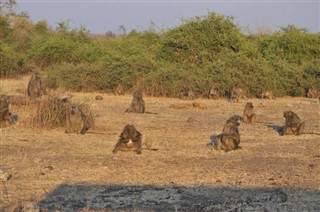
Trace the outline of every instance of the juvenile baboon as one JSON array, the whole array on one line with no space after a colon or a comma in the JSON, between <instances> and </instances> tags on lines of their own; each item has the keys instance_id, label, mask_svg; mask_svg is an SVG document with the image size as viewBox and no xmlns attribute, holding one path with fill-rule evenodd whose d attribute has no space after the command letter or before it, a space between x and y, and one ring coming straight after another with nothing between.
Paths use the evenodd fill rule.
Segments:
<instances>
[{"instance_id":1,"label":"juvenile baboon","mask_svg":"<svg viewBox=\"0 0 320 212\"><path fill-rule=\"evenodd\" d=\"M40 73L38 72L34 72L32 75L28 84L27 93L29 97L38 97L44 95L44 90L40 76Z\"/></svg>"},{"instance_id":2,"label":"juvenile baboon","mask_svg":"<svg viewBox=\"0 0 320 212\"><path fill-rule=\"evenodd\" d=\"M115 89L114 91L114 95L125 95L124 89L122 85L120 84L118 84Z\"/></svg>"},{"instance_id":3,"label":"juvenile baboon","mask_svg":"<svg viewBox=\"0 0 320 212\"><path fill-rule=\"evenodd\" d=\"M129 148L129 141L131 140L135 148L137 154L141 154L142 144L142 134L132 125L126 125L123 130L119 137L119 139L114 148L112 152L115 154L116 153L123 147L125 148Z\"/></svg>"},{"instance_id":4,"label":"juvenile baboon","mask_svg":"<svg viewBox=\"0 0 320 212\"><path fill-rule=\"evenodd\" d=\"M239 99L244 98L246 98L246 89L236 86L238 85L233 85L230 91L230 100L233 102L239 102Z\"/></svg>"},{"instance_id":5,"label":"juvenile baboon","mask_svg":"<svg viewBox=\"0 0 320 212\"><path fill-rule=\"evenodd\" d=\"M316 98L320 97L320 94L319 93L315 87L310 87L309 89L308 87L307 97L310 98Z\"/></svg>"},{"instance_id":6,"label":"juvenile baboon","mask_svg":"<svg viewBox=\"0 0 320 212\"><path fill-rule=\"evenodd\" d=\"M256 121L256 115L253 109L254 107L252 103L253 102L247 102L247 105L246 103L245 108L243 114L243 119L244 123L255 123Z\"/></svg>"},{"instance_id":7,"label":"juvenile baboon","mask_svg":"<svg viewBox=\"0 0 320 212\"><path fill-rule=\"evenodd\" d=\"M0 110L1 108L0 120L1 126L5 127L6 125L7 127L7 122L9 125L13 124L13 119L12 121L11 113L9 111L9 105L7 100L7 96L3 95L1 96L0 97Z\"/></svg>"},{"instance_id":8,"label":"juvenile baboon","mask_svg":"<svg viewBox=\"0 0 320 212\"><path fill-rule=\"evenodd\" d=\"M66 116L66 133L70 133L85 134L85 133L88 129L88 124L87 119L85 115L79 107L78 105L72 104L69 111Z\"/></svg>"},{"instance_id":9,"label":"juvenile baboon","mask_svg":"<svg viewBox=\"0 0 320 212\"><path fill-rule=\"evenodd\" d=\"M267 100L275 99L273 91L269 91L271 90L267 91L263 91L261 94L261 99L265 99L263 98L269 99Z\"/></svg>"},{"instance_id":10,"label":"juvenile baboon","mask_svg":"<svg viewBox=\"0 0 320 212\"><path fill-rule=\"evenodd\" d=\"M129 112L138 113L144 113L145 111L145 103L142 97L142 95L140 91L136 91L134 94L133 99L129 107L125 112L131 113Z\"/></svg>"},{"instance_id":11,"label":"juvenile baboon","mask_svg":"<svg viewBox=\"0 0 320 212\"><path fill-rule=\"evenodd\" d=\"M180 93L179 96L181 99L193 100L195 99L195 95L193 91L191 89L187 88L183 88Z\"/></svg>"},{"instance_id":12,"label":"juvenile baboon","mask_svg":"<svg viewBox=\"0 0 320 212\"><path fill-rule=\"evenodd\" d=\"M219 89L214 86L212 86L209 90L208 94L208 98L211 99L216 99L214 100L219 99Z\"/></svg>"},{"instance_id":13,"label":"juvenile baboon","mask_svg":"<svg viewBox=\"0 0 320 212\"><path fill-rule=\"evenodd\" d=\"M302 122L300 118L299 118L297 114L292 111L285 111L283 117L284 115L285 121L285 125L283 128L282 136L283 135L288 135L292 134L295 135L299 135L303 133L304 131L305 122Z\"/></svg>"}]
</instances>

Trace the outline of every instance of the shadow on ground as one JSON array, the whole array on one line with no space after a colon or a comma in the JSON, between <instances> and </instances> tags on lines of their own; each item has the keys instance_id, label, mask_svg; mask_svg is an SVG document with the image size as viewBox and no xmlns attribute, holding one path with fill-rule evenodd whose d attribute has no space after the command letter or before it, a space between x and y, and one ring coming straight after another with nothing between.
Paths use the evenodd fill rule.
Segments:
<instances>
[{"instance_id":1,"label":"shadow on ground","mask_svg":"<svg viewBox=\"0 0 320 212\"><path fill-rule=\"evenodd\" d=\"M267 125L268 128L272 128L273 129L280 135L282 135L283 130L284 126L272 125Z\"/></svg>"},{"instance_id":2,"label":"shadow on ground","mask_svg":"<svg viewBox=\"0 0 320 212\"><path fill-rule=\"evenodd\" d=\"M272 189L262 188L252 189L244 188L214 187L153 186L153 185L130 186L116 185L74 185L62 184L55 189L43 200L38 203L41 209L45 211L79 211L83 210L90 211L116 211L114 210L128 211L225 211L320 211L320 192L311 190L289 189L284 189L276 188Z\"/></svg>"}]
</instances>

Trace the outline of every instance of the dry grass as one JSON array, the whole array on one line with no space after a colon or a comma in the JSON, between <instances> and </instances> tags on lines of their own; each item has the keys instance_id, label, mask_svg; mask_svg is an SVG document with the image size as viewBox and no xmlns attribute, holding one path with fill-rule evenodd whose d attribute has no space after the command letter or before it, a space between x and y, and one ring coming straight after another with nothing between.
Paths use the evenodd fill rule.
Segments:
<instances>
[{"instance_id":1,"label":"dry grass","mask_svg":"<svg viewBox=\"0 0 320 212\"><path fill-rule=\"evenodd\" d=\"M223 99L217 100L198 99L199 105L205 105L207 109L201 110L196 108L178 109L170 108L171 105L188 104L192 102L178 99L145 97L146 110L158 114L134 114L123 113L131 101L133 95L117 96L103 94L103 101L95 101L95 93L74 93L75 101L86 102L91 106L97 127L84 135L70 134L65 134L63 128L58 128L47 130L37 128L31 129L22 124L28 115L22 108L16 107L9 108L14 114L21 114L21 121L15 125L4 129L0 129L1 142L0 151L0 169L12 174L12 179L5 183L5 188L0 186L0 200L7 208L11 208L20 202L40 201L44 199L56 188L62 184L125 185L163 185L168 186L175 185L215 187L224 186L235 188L296 188L320 191L320 168L319 135L281 136L269 125L280 126L284 123L282 116L284 110L294 110L302 119L307 121L306 131L320 133L320 105L305 98L284 98L272 100L249 99L254 104L258 121L269 123L241 124L240 129L241 141L240 145L243 149L226 153L216 151L205 146L209 141L210 135L220 133L226 120L233 115L242 115L246 100L232 104ZM141 155L137 155L133 152L120 152L112 155L112 150L125 124L133 124L144 135L144 142L152 145L157 151L144 149ZM5 79L1 84L3 90L10 88L14 83L10 80L10 86L6 86ZM53 170L42 173L45 166L52 166ZM197 121L188 122L190 117Z\"/></svg>"}]
</instances>

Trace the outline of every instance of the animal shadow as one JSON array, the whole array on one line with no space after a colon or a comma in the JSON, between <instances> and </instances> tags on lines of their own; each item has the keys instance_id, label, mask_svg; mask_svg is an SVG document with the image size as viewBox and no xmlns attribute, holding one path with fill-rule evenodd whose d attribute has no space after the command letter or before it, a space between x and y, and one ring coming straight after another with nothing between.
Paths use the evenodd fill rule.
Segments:
<instances>
[{"instance_id":1,"label":"animal shadow","mask_svg":"<svg viewBox=\"0 0 320 212\"><path fill-rule=\"evenodd\" d=\"M283 130L284 126L272 125L267 125L268 128L272 128L273 129L280 135L282 135Z\"/></svg>"}]
</instances>

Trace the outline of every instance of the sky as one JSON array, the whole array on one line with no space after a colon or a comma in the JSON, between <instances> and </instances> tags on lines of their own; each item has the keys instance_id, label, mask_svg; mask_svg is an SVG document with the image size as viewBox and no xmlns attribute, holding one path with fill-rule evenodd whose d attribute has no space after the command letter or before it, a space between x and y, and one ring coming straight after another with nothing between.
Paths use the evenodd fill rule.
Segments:
<instances>
[{"instance_id":1,"label":"sky","mask_svg":"<svg viewBox=\"0 0 320 212\"><path fill-rule=\"evenodd\" d=\"M187 0L90 0L17 0L18 5L17 10L26 12L34 23L41 21L46 20L51 28L55 28L57 24L64 21L69 21L70 28L78 28L83 26L92 33L97 34L103 34L109 31L116 33L120 33L120 26L124 26L127 32L129 32L134 29L140 31L147 30L152 24L156 26L156 29L169 29L182 24L182 18L190 18L198 16L204 16L211 12L215 12L222 15L235 17L234 22L240 25L244 32L255 32L260 29L270 29L274 31L291 24L299 28L307 28L309 32L316 33L320 32L320 0L305 0L301 1L295 0L246 0L201 0L197 1Z\"/></svg>"}]
</instances>

